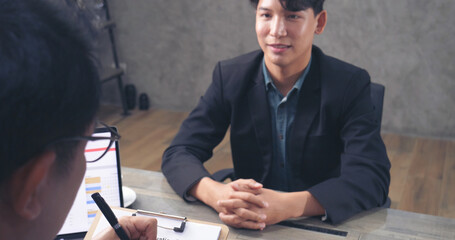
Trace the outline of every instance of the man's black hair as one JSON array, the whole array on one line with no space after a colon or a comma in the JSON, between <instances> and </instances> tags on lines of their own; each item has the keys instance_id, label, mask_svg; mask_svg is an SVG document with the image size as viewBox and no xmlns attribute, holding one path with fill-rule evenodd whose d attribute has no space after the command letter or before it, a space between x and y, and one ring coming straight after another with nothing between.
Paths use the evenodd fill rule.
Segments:
<instances>
[{"instance_id":1,"label":"man's black hair","mask_svg":"<svg viewBox=\"0 0 455 240\"><path fill-rule=\"evenodd\" d=\"M74 21L75 14L68 9L45 1L29 0L14 1L10 0L0 0L0 179L0 183L7 179L20 167L45 150L49 143L65 137L80 136L84 134L94 119L99 106L100 86L97 69L88 35L82 29L87 27L77 26L82 21ZM58 161L64 161L77 145L75 142L70 149L59 144L55 146Z\"/></svg>"},{"instance_id":2,"label":"man's black hair","mask_svg":"<svg viewBox=\"0 0 455 240\"><path fill-rule=\"evenodd\" d=\"M305 10L309 8L312 8L315 16L320 13L323 9L324 0L279 0L280 4L282 5L284 9L291 11L298 11ZM250 0L250 1L253 6L257 7L259 0Z\"/></svg>"}]
</instances>

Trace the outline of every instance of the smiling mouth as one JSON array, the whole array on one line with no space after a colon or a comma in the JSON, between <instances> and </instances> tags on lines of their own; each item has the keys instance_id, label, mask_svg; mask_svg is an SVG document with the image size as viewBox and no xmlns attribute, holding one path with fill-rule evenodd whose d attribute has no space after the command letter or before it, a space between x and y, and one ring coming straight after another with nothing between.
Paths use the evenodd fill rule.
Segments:
<instances>
[{"instance_id":1,"label":"smiling mouth","mask_svg":"<svg viewBox=\"0 0 455 240\"><path fill-rule=\"evenodd\" d=\"M286 53L289 48L291 47L290 45L280 44L268 44L267 46L269 47L271 52L275 54L281 54L279 55Z\"/></svg>"},{"instance_id":2,"label":"smiling mouth","mask_svg":"<svg viewBox=\"0 0 455 240\"><path fill-rule=\"evenodd\" d=\"M267 45L273 48L282 49L290 48L290 47L289 45L281 44L271 44Z\"/></svg>"}]
</instances>

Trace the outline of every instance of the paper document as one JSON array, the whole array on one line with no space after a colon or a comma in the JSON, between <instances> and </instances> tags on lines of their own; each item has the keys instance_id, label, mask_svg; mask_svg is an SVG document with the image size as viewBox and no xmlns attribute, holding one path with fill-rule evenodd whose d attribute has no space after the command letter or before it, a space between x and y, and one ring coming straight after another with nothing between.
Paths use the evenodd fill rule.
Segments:
<instances>
[{"instance_id":1,"label":"paper document","mask_svg":"<svg viewBox=\"0 0 455 240\"><path fill-rule=\"evenodd\" d=\"M157 235L157 240L216 240L219 238L221 230L221 226L198 223L189 221L187 222L183 232L179 233L169 229L168 228L180 227L182 221L168 218L164 217L154 216L157 220L158 224ZM111 227L105 217L101 216L93 235L95 236L106 228L111 228ZM112 208L114 214L119 218L122 216L131 216L133 212ZM151 217L145 215L137 214L137 216L142 216Z\"/></svg>"}]
</instances>

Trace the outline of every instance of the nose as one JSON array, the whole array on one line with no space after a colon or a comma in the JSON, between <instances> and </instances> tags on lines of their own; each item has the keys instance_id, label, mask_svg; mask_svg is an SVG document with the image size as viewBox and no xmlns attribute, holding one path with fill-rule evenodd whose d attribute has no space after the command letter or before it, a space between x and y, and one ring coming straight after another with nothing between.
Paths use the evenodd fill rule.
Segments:
<instances>
[{"instance_id":1,"label":"nose","mask_svg":"<svg viewBox=\"0 0 455 240\"><path fill-rule=\"evenodd\" d=\"M287 32L286 30L286 26L284 18L278 16L274 18L271 24L270 35L274 37L278 38L286 36Z\"/></svg>"}]
</instances>

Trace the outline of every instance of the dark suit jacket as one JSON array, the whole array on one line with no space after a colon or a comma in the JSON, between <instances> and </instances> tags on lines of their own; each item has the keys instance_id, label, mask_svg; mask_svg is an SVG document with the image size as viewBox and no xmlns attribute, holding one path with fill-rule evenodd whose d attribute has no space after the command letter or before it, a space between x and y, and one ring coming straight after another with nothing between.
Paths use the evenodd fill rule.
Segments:
<instances>
[{"instance_id":1,"label":"dark suit jacket","mask_svg":"<svg viewBox=\"0 0 455 240\"><path fill-rule=\"evenodd\" d=\"M287 148L288 159L294 175L293 191L308 190L322 205L326 210L329 222L338 223L363 210L381 206L386 202L390 180L390 165L375 116L370 94L370 78L367 71L323 54L321 50L314 46L312 52L312 62L308 75L303 84ZM172 143L163 155L162 170L168 181L177 193L186 199L186 192L201 178L210 175L202 164L211 157L213 148L222 140L229 126L231 127L230 139L234 169L237 178L252 178L266 186L272 160L272 126L261 63L263 58L263 51L256 51L233 59L219 62L213 73L213 82L196 107L184 122Z\"/></svg>"}]
</instances>

